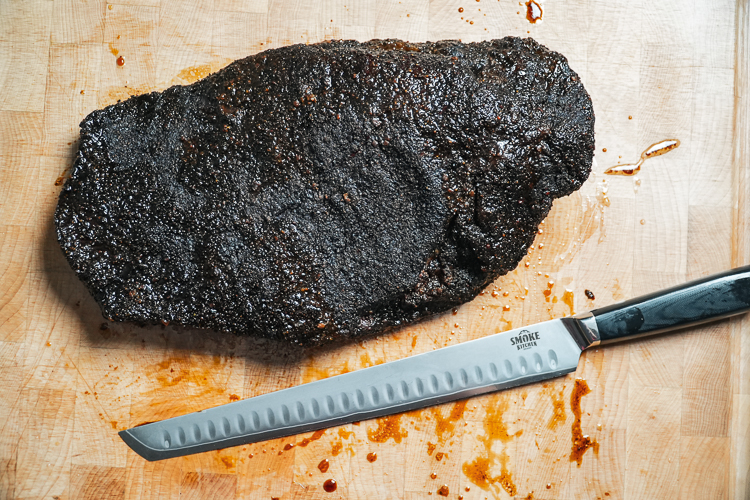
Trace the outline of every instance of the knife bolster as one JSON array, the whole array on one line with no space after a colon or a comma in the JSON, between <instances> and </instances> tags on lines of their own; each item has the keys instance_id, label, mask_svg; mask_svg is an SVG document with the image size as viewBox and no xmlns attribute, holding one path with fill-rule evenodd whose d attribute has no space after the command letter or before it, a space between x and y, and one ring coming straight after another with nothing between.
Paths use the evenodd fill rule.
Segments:
<instances>
[{"instance_id":1,"label":"knife bolster","mask_svg":"<svg viewBox=\"0 0 750 500\"><path fill-rule=\"evenodd\" d=\"M592 312L585 312L569 317L561 318L561 321L582 351L590 347L595 346L600 344L600 336L597 323Z\"/></svg>"}]
</instances>

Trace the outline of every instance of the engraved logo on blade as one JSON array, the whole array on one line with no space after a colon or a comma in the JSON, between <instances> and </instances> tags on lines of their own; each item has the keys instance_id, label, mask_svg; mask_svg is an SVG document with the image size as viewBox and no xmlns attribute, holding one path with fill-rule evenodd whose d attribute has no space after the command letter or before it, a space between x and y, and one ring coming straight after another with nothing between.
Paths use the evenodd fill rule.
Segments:
<instances>
[{"instance_id":1,"label":"engraved logo on blade","mask_svg":"<svg viewBox=\"0 0 750 500\"><path fill-rule=\"evenodd\" d=\"M529 349L537 346L537 341L540 340L539 332L531 332L527 330L522 330L518 335L510 339L512 345L516 346L518 350L524 350Z\"/></svg>"}]
</instances>

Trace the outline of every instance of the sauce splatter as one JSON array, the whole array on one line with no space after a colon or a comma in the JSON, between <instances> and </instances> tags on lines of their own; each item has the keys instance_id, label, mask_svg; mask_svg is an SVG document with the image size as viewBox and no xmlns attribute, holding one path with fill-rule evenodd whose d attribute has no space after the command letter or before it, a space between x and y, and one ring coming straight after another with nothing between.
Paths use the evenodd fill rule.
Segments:
<instances>
[{"instance_id":1,"label":"sauce splatter","mask_svg":"<svg viewBox=\"0 0 750 500\"><path fill-rule=\"evenodd\" d=\"M330 464L329 460L327 459L323 459L317 466L321 473L325 473L329 470Z\"/></svg>"},{"instance_id":2,"label":"sauce splatter","mask_svg":"<svg viewBox=\"0 0 750 500\"><path fill-rule=\"evenodd\" d=\"M597 441L592 439L587 435L583 434L581 426L581 418L582 414L581 405L581 401L582 397L590 393L591 391L586 381L582 379L576 379L574 388L571 397L571 406L575 419L572 425L572 447L570 457L571 462L576 461L579 468L582 463L583 456L589 448L593 448L595 454L598 454L599 445Z\"/></svg>"},{"instance_id":3,"label":"sauce splatter","mask_svg":"<svg viewBox=\"0 0 750 500\"><path fill-rule=\"evenodd\" d=\"M436 473L434 472L433 471L430 475L430 478L434 480L435 479L438 477Z\"/></svg>"},{"instance_id":4,"label":"sauce splatter","mask_svg":"<svg viewBox=\"0 0 750 500\"><path fill-rule=\"evenodd\" d=\"M368 461L369 462L371 463L376 461L377 459L377 454L373 452L369 452L366 457Z\"/></svg>"},{"instance_id":5,"label":"sauce splatter","mask_svg":"<svg viewBox=\"0 0 750 500\"><path fill-rule=\"evenodd\" d=\"M240 399L240 397L238 395L234 394L230 394L229 397L230 402L239 401Z\"/></svg>"},{"instance_id":6,"label":"sauce splatter","mask_svg":"<svg viewBox=\"0 0 750 500\"><path fill-rule=\"evenodd\" d=\"M116 64L121 67L125 65L125 60L123 56L119 56L116 61Z\"/></svg>"},{"instance_id":7,"label":"sauce splatter","mask_svg":"<svg viewBox=\"0 0 750 500\"><path fill-rule=\"evenodd\" d=\"M427 442L427 454L430 455L434 452L437 446L436 444L429 442Z\"/></svg>"},{"instance_id":8,"label":"sauce splatter","mask_svg":"<svg viewBox=\"0 0 750 500\"><path fill-rule=\"evenodd\" d=\"M541 7L539 3L534 0L528 0L525 4L527 8L526 17L529 22L533 24L542 19L543 12Z\"/></svg>"},{"instance_id":9,"label":"sauce splatter","mask_svg":"<svg viewBox=\"0 0 750 500\"><path fill-rule=\"evenodd\" d=\"M448 485L443 484L437 491L438 495L443 496L448 496L450 492L449 493L449 489Z\"/></svg>"},{"instance_id":10,"label":"sauce splatter","mask_svg":"<svg viewBox=\"0 0 750 500\"><path fill-rule=\"evenodd\" d=\"M631 176L640 170L645 161L651 158L662 155L680 146L680 141L677 139L669 139L651 145L642 153L640 158L636 164L627 164L614 166L606 169L604 173L610 175L620 175Z\"/></svg>"},{"instance_id":11,"label":"sauce splatter","mask_svg":"<svg viewBox=\"0 0 750 500\"><path fill-rule=\"evenodd\" d=\"M509 442L515 437L522 435L522 429L511 435L502 417L509 405L508 400L500 396L494 396L489 404L483 424L485 435L477 438L484 444L484 452L472 461L464 463L462 467L463 474L474 484L487 491L492 487L497 494L500 488L504 489L508 495L513 496L517 495L517 489L513 481L512 474L508 469L509 457L504 447L501 454L495 453L492 449L493 443L498 440L505 444ZM492 468L499 463L501 469L499 475L493 475Z\"/></svg>"},{"instance_id":12,"label":"sauce splatter","mask_svg":"<svg viewBox=\"0 0 750 500\"><path fill-rule=\"evenodd\" d=\"M435 458L437 461L441 461L444 457L444 453L442 452L438 452L437 454L436 452Z\"/></svg>"},{"instance_id":13,"label":"sauce splatter","mask_svg":"<svg viewBox=\"0 0 750 500\"><path fill-rule=\"evenodd\" d=\"M402 415L398 414L379 418L376 420L377 428L367 428L367 434L370 441L380 443L384 443L390 439L393 439L396 443L400 443L402 439L408 436L408 431L404 430L400 428L400 422Z\"/></svg>"},{"instance_id":14,"label":"sauce splatter","mask_svg":"<svg viewBox=\"0 0 750 500\"><path fill-rule=\"evenodd\" d=\"M323 487L325 491L330 493L336 491L337 487L337 482L333 479L329 479L324 482Z\"/></svg>"}]
</instances>

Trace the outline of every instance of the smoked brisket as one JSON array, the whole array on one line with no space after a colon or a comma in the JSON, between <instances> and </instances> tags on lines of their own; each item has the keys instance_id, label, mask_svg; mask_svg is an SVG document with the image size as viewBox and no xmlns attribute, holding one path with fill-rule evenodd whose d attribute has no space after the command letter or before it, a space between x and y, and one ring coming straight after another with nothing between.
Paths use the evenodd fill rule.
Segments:
<instances>
[{"instance_id":1,"label":"smoked brisket","mask_svg":"<svg viewBox=\"0 0 750 500\"><path fill-rule=\"evenodd\" d=\"M303 345L363 336L408 323L468 302L496 278L514 269L526 254L554 200L579 188L590 172L594 148L594 115L589 95L565 58L530 39L507 38L477 43L446 41L413 44L397 40L338 41L273 49L242 59L193 84L141 95L92 113L81 122L80 146L72 172L61 193L55 216L59 242L70 264L110 320L144 324L168 323L276 338Z\"/></svg>"}]
</instances>

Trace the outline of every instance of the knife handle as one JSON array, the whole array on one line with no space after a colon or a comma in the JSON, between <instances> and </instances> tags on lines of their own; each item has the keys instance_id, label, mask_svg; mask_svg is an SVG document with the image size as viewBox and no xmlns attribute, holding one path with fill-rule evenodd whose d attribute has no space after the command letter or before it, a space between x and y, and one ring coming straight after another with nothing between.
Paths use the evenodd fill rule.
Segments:
<instances>
[{"instance_id":1,"label":"knife handle","mask_svg":"<svg viewBox=\"0 0 750 500\"><path fill-rule=\"evenodd\" d=\"M677 286L596 309L592 311L602 344L671 331L740 314L750 310L750 266L745 266L702 278Z\"/></svg>"}]
</instances>

